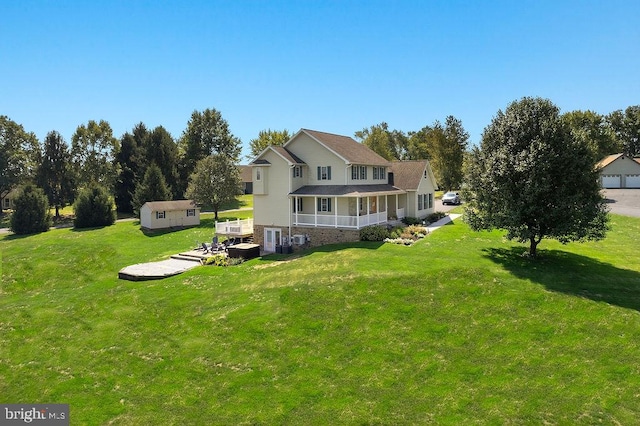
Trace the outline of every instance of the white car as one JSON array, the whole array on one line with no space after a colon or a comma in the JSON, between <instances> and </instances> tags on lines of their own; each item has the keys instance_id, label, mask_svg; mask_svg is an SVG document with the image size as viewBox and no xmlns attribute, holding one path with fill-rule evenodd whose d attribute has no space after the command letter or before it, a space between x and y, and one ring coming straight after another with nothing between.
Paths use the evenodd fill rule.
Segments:
<instances>
[{"instance_id":1,"label":"white car","mask_svg":"<svg viewBox=\"0 0 640 426\"><path fill-rule=\"evenodd\" d=\"M442 200L442 205L451 204L459 205L461 202L460 198L459 193L455 192L448 192L443 195Z\"/></svg>"}]
</instances>

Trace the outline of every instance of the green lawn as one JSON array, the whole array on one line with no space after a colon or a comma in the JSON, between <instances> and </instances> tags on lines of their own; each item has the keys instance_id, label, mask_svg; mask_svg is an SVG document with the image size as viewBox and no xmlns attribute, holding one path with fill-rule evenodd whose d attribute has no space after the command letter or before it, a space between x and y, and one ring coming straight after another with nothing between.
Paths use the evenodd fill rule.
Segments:
<instances>
[{"instance_id":1,"label":"green lawn","mask_svg":"<svg viewBox=\"0 0 640 426\"><path fill-rule=\"evenodd\" d=\"M248 424L639 424L640 418L640 258L637 251L640 220L613 215L611 234L604 242L565 245L544 241L539 248L542 259L533 262L520 256L526 247L503 240L501 232L473 233L461 222L444 227L411 247L373 243L328 246L293 257L275 255L231 267L201 267L167 280L144 282L118 281L116 272L125 265L164 258L212 236L212 219L204 219L202 227L173 232L144 235L135 222L122 222L107 228L83 231L63 229L27 237L1 236L2 282L0 289L0 402L70 403L72 424L177 425Z\"/></svg>"}]
</instances>

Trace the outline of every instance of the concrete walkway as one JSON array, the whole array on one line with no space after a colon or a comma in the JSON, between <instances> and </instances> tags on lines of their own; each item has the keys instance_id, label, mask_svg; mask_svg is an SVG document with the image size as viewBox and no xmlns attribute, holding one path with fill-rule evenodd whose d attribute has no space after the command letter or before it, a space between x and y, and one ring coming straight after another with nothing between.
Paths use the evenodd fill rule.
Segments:
<instances>
[{"instance_id":1,"label":"concrete walkway","mask_svg":"<svg viewBox=\"0 0 640 426\"><path fill-rule=\"evenodd\" d=\"M463 215L460 214L449 214L449 215L431 224L426 227L430 233L438 229L443 226L453 222L453 220L457 219L461 216Z\"/></svg>"}]
</instances>

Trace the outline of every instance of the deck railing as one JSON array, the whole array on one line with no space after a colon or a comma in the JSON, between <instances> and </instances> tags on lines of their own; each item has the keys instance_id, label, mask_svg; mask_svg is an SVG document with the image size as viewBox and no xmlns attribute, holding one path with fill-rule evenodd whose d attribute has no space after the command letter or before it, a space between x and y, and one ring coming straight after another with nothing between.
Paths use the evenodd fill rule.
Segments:
<instances>
[{"instance_id":1,"label":"deck railing","mask_svg":"<svg viewBox=\"0 0 640 426\"><path fill-rule=\"evenodd\" d=\"M253 219L251 218L249 219L244 219L242 220L238 219L234 221L216 222L215 225L216 230L216 234L236 236L249 235L253 233Z\"/></svg>"}]
</instances>

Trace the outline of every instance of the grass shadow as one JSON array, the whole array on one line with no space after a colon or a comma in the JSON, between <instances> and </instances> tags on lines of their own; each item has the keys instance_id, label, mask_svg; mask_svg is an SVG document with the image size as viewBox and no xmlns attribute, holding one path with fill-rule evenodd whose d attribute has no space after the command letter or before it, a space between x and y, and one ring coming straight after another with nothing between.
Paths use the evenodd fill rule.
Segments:
<instances>
[{"instance_id":1,"label":"grass shadow","mask_svg":"<svg viewBox=\"0 0 640 426\"><path fill-rule=\"evenodd\" d=\"M640 312L640 272L619 268L607 263L601 262L595 259L559 250L539 250L539 256L536 260L521 256L523 252L523 247L514 247L509 249L499 248L484 249L484 256L503 267L517 277L541 284L551 291L568 294L635 310Z\"/></svg>"}]
</instances>

